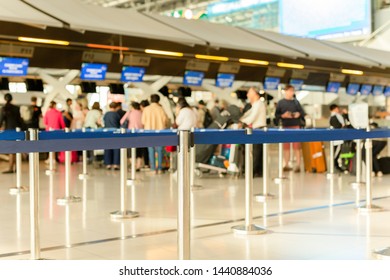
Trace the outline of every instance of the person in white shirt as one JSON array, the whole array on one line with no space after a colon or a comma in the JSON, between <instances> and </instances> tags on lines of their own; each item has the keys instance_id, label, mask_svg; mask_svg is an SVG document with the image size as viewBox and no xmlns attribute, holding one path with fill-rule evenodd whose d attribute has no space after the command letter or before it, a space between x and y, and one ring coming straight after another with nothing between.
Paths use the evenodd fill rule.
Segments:
<instances>
[{"instance_id":1,"label":"person in white shirt","mask_svg":"<svg viewBox=\"0 0 390 280\"><path fill-rule=\"evenodd\" d=\"M266 126L266 105L264 100L260 97L260 93L254 88L250 88L247 94L247 97L251 105L251 109L246 112L243 116L240 121L248 126L249 126L255 129L262 128Z\"/></svg>"},{"instance_id":2,"label":"person in white shirt","mask_svg":"<svg viewBox=\"0 0 390 280\"><path fill-rule=\"evenodd\" d=\"M95 129L101 126L102 122L102 113L100 110L100 106L98 102L94 102L94 103L91 110L86 114L84 125L85 128L93 128Z\"/></svg>"},{"instance_id":3,"label":"person in white shirt","mask_svg":"<svg viewBox=\"0 0 390 280\"><path fill-rule=\"evenodd\" d=\"M261 98L259 91L252 87L248 90L247 97L251 106L251 107L243 116L239 121L245 124L245 125L254 129L262 128L266 126L266 106L264 98ZM263 150L262 144L254 144L253 147L253 177L261 177L263 174L263 168L262 164Z\"/></svg>"},{"instance_id":4,"label":"person in white shirt","mask_svg":"<svg viewBox=\"0 0 390 280\"><path fill-rule=\"evenodd\" d=\"M197 124L197 118L196 114L193 109L192 109L184 98L180 98L178 101L176 111L177 109L176 116L177 116L175 122L179 130L190 130L191 128L195 128Z\"/></svg>"}]
</instances>

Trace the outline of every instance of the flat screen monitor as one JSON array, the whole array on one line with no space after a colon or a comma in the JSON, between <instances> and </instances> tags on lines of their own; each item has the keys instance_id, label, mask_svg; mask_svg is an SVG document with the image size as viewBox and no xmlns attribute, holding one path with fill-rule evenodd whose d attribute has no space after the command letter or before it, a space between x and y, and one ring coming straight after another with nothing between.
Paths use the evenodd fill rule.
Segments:
<instances>
[{"instance_id":1,"label":"flat screen monitor","mask_svg":"<svg viewBox=\"0 0 390 280\"><path fill-rule=\"evenodd\" d=\"M203 82L204 77L204 73L203 72L193 71L185 71L183 82L184 85L193 86L201 86Z\"/></svg>"},{"instance_id":2,"label":"flat screen monitor","mask_svg":"<svg viewBox=\"0 0 390 280\"><path fill-rule=\"evenodd\" d=\"M122 69L121 80L123 82L142 82L145 72L145 68L139 67L124 66Z\"/></svg>"},{"instance_id":3,"label":"flat screen monitor","mask_svg":"<svg viewBox=\"0 0 390 280\"><path fill-rule=\"evenodd\" d=\"M371 94L373 86L369 84L364 84L361 86L360 93L361 91L361 95L367 95Z\"/></svg>"},{"instance_id":4,"label":"flat screen monitor","mask_svg":"<svg viewBox=\"0 0 390 280\"><path fill-rule=\"evenodd\" d=\"M43 92L44 89L42 80L38 79L26 79L26 87L28 91L38 91Z\"/></svg>"},{"instance_id":5,"label":"flat screen monitor","mask_svg":"<svg viewBox=\"0 0 390 280\"><path fill-rule=\"evenodd\" d=\"M83 63L81 69L81 73L80 78L83 80L91 80L89 81L96 80L104 80L106 75L107 69L107 65L105 64L87 63Z\"/></svg>"},{"instance_id":6,"label":"flat screen monitor","mask_svg":"<svg viewBox=\"0 0 390 280\"><path fill-rule=\"evenodd\" d=\"M234 74L220 73L217 75L216 82L216 86L219 87L224 88L228 88L232 87L235 77L235 75Z\"/></svg>"},{"instance_id":7,"label":"flat screen monitor","mask_svg":"<svg viewBox=\"0 0 390 280\"><path fill-rule=\"evenodd\" d=\"M327 85L326 92L334 93L338 93L339 89L341 85L341 83L339 82L329 82Z\"/></svg>"},{"instance_id":8,"label":"flat screen monitor","mask_svg":"<svg viewBox=\"0 0 390 280\"><path fill-rule=\"evenodd\" d=\"M280 83L280 78L278 77L265 77L264 82L264 89L267 90L277 90Z\"/></svg>"},{"instance_id":9,"label":"flat screen monitor","mask_svg":"<svg viewBox=\"0 0 390 280\"><path fill-rule=\"evenodd\" d=\"M390 97L390 86L386 86L385 91L384 89L384 94L386 97Z\"/></svg>"},{"instance_id":10,"label":"flat screen monitor","mask_svg":"<svg viewBox=\"0 0 390 280\"><path fill-rule=\"evenodd\" d=\"M177 93L179 97L190 97L192 96L192 92L191 88L187 87L179 87Z\"/></svg>"},{"instance_id":11,"label":"flat screen monitor","mask_svg":"<svg viewBox=\"0 0 390 280\"><path fill-rule=\"evenodd\" d=\"M371 32L372 13L370 0L344 0L340 1L334 0L323 1L303 0L279 0L279 27L281 33L303 37L308 37L320 39L345 38L361 37L369 35Z\"/></svg>"},{"instance_id":12,"label":"flat screen monitor","mask_svg":"<svg viewBox=\"0 0 390 280\"><path fill-rule=\"evenodd\" d=\"M346 93L350 95L356 95L358 92L360 88L360 84L353 83L349 83L347 86Z\"/></svg>"},{"instance_id":13,"label":"flat screen monitor","mask_svg":"<svg viewBox=\"0 0 390 280\"><path fill-rule=\"evenodd\" d=\"M379 96L383 94L385 87L382 85L376 85L373 87L372 94L375 96Z\"/></svg>"},{"instance_id":14,"label":"flat screen monitor","mask_svg":"<svg viewBox=\"0 0 390 280\"><path fill-rule=\"evenodd\" d=\"M26 76L27 74L28 67L29 63L29 59L27 58L16 58L4 57L0 57L0 76Z\"/></svg>"},{"instance_id":15,"label":"flat screen monitor","mask_svg":"<svg viewBox=\"0 0 390 280\"><path fill-rule=\"evenodd\" d=\"M301 90L304 83L304 80L300 79L290 79L289 84L293 86L295 90L299 91L300 90Z\"/></svg>"},{"instance_id":16,"label":"flat screen monitor","mask_svg":"<svg viewBox=\"0 0 390 280\"><path fill-rule=\"evenodd\" d=\"M80 86L81 86L81 89L83 93L96 93L96 83L94 82L82 82Z\"/></svg>"},{"instance_id":17,"label":"flat screen monitor","mask_svg":"<svg viewBox=\"0 0 390 280\"><path fill-rule=\"evenodd\" d=\"M9 83L8 78L7 78L4 77L0 79L0 90L9 90Z\"/></svg>"},{"instance_id":18,"label":"flat screen monitor","mask_svg":"<svg viewBox=\"0 0 390 280\"><path fill-rule=\"evenodd\" d=\"M117 84L111 83L113 84L109 84L110 92L113 94L125 94L124 88L123 84Z\"/></svg>"}]
</instances>

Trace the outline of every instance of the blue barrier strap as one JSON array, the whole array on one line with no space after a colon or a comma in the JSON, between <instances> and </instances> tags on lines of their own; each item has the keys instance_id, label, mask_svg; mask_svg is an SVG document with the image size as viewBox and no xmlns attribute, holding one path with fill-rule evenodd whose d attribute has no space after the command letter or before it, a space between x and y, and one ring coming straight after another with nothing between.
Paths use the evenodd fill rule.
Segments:
<instances>
[{"instance_id":1,"label":"blue barrier strap","mask_svg":"<svg viewBox=\"0 0 390 280\"><path fill-rule=\"evenodd\" d=\"M39 140L46 140L81 139L88 139L109 138L126 138L142 136L148 137L149 136L160 136L177 135L177 133L173 131L169 130L153 131L147 131L132 133L129 129L125 134L121 134L120 130L112 129L110 130L94 130L96 131L91 130L84 132L82 132L79 130L67 133L63 130L51 131L43 131L39 133Z\"/></svg>"},{"instance_id":2,"label":"blue barrier strap","mask_svg":"<svg viewBox=\"0 0 390 280\"><path fill-rule=\"evenodd\" d=\"M0 141L12 141L21 140L25 140L25 133L23 132L17 132L13 130L2 130L4 131L0 131Z\"/></svg>"},{"instance_id":3,"label":"blue barrier strap","mask_svg":"<svg viewBox=\"0 0 390 280\"><path fill-rule=\"evenodd\" d=\"M75 150L117 149L121 148L142 147L169 146L174 146L178 145L178 139L177 132L171 130L153 131L140 131L136 133L130 133L120 134L118 130L111 130L107 131L103 130L95 131L90 130L86 132L77 131L66 133L63 131L40 132L39 137L39 141L0 141L0 153L18 153L41 152ZM266 131L255 129L252 135L246 135L244 130L196 130L194 136L195 144L215 144L278 143L346 140L373 138L390 138L390 129L379 129L368 132L364 130L346 129L331 130L329 129L288 129L282 130L274 129L270 129ZM7 131L0 140L24 140L24 132L19 132Z\"/></svg>"},{"instance_id":4,"label":"blue barrier strap","mask_svg":"<svg viewBox=\"0 0 390 280\"><path fill-rule=\"evenodd\" d=\"M254 129L252 135L246 135L244 130L199 130L195 132L195 144L239 144L274 143L306 142L321 141L348 140L358 139L377 138L390 138L390 130L386 129L379 129L368 132L364 130L346 129L339 129L335 130L325 129L286 129L282 130L274 129L270 129L267 131L256 129Z\"/></svg>"},{"instance_id":5,"label":"blue barrier strap","mask_svg":"<svg viewBox=\"0 0 390 280\"><path fill-rule=\"evenodd\" d=\"M167 146L174 146L178 145L178 138L176 134L172 134L168 135L149 135L145 136L145 135L129 137L118 137L115 134L115 138L111 135L112 137L84 139L86 138L45 140L33 141L0 141L0 153L19 153L42 152L53 152L68 151L89 150L112 149L129 148Z\"/></svg>"}]
</instances>

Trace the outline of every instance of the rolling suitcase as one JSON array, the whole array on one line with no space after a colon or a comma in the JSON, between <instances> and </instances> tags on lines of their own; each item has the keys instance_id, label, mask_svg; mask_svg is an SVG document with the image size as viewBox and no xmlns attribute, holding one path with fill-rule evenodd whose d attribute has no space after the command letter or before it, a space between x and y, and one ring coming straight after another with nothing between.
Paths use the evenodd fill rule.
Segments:
<instances>
[{"instance_id":1,"label":"rolling suitcase","mask_svg":"<svg viewBox=\"0 0 390 280\"><path fill-rule=\"evenodd\" d=\"M323 144L322 142L305 142L307 143L302 143L302 148L304 163L305 170L306 172L317 173L321 173L326 172L327 167L326 166L326 161L324 149Z\"/></svg>"}]
</instances>

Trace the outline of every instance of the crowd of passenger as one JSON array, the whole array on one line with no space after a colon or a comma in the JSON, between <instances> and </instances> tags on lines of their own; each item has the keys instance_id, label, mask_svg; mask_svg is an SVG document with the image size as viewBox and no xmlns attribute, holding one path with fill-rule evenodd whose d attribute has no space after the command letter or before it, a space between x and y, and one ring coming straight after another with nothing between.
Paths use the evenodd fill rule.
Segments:
<instances>
[{"instance_id":1,"label":"crowd of passenger","mask_svg":"<svg viewBox=\"0 0 390 280\"><path fill-rule=\"evenodd\" d=\"M61 111L55 101L51 101L49 106L45 112L37 105L37 98L32 96L30 106L19 107L12 104L13 96L8 93L4 95L5 103L0 112L0 129L11 130L18 128L24 130L29 128L50 130L91 128L95 129L99 128L160 130L174 128L181 130L189 130L193 128L216 128L223 129L235 122L237 128L248 127L259 129L269 126L271 122L267 105L271 99L252 86L245 95L246 101L239 107L222 100L214 100L212 106L201 100L195 104L190 105L182 94L174 103L170 97L168 100L173 118L168 116L166 109L161 105L160 94L152 94L149 99L139 102L133 101L128 106L128 111L124 110L121 103L111 101L105 113L98 102L94 102L89 109L87 105L86 99L80 100L67 99ZM273 117L273 125L291 129L298 129L305 126L305 112L295 96L294 86L288 85L284 88L284 98L277 103ZM146 168L156 174L161 174L169 164L168 152L175 152L175 147L158 147L136 148L136 171ZM120 151L108 149L103 151L88 151L88 160L92 162L101 159L106 169L111 170L119 170L120 160ZM295 167L289 166L290 154L290 143L284 143L284 171L300 172L301 147L299 142L292 145L295 157ZM330 106L330 126L334 128L341 128L348 127L347 112L340 112L338 105L334 104ZM254 144L253 149L253 173L255 177L262 176L262 153L263 149L261 144ZM341 172L347 171L340 162L341 144L335 143L335 168ZM4 174L15 172L15 155L9 155L9 164L7 170L3 171ZM72 162L77 162L81 156L81 152L72 152ZM64 152L57 153L57 161L64 162ZM380 175L378 167L374 165L374 172Z\"/></svg>"}]
</instances>

